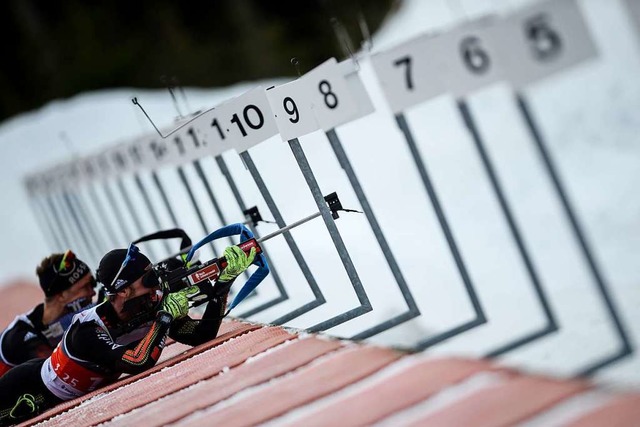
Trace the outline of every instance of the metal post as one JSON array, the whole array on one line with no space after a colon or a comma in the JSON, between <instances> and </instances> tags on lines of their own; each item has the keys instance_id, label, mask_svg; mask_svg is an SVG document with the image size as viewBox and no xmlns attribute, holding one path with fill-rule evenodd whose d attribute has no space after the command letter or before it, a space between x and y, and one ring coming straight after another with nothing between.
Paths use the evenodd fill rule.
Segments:
<instances>
[{"instance_id":1,"label":"metal post","mask_svg":"<svg viewBox=\"0 0 640 427\"><path fill-rule=\"evenodd\" d=\"M228 223L218 201L208 180L205 174L201 164L199 160L194 160L193 165L197 174L204 186L209 198L221 224L226 225ZM231 237L228 237L227 239L230 245L235 245L235 243ZM250 276L246 270L243 274L247 280ZM272 269L271 272L274 273L274 280L276 277L279 281L279 276ZM267 262L271 268L271 265L268 258Z\"/></svg>"},{"instance_id":2,"label":"metal post","mask_svg":"<svg viewBox=\"0 0 640 427\"><path fill-rule=\"evenodd\" d=\"M125 187L124 183L121 178L117 178L116 183L119 190L126 206L130 214L136 228L136 233L138 236L142 236L146 234L143 227L140 219L137 214L137 212L128 192ZM147 245L148 253L152 259L158 259L151 245Z\"/></svg>"},{"instance_id":3,"label":"metal post","mask_svg":"<svg viewBox=\"0 0 640 427\"><path fill-rule=\"evenodd\" d=\"M237 317L246 318L259 313L289 299L288 294L281 281L279 275L273 265L268 255L265 253L266 260L269 265L272 274L277 288L280 295L277 297L239 315ZM203 184L211 202L222 224L228 224L211 186L206 176L199 160L194 160L193 164L197 173ZM259 235L254 228L250 226L251 230L258 239ZM228 239L231 246L236 244L230 236ZM249 276L247 271L245 271L246 280L248 280Z\"/></svg>"},{"instance_id":4,"label":"metal post","mask_svg":"<svg viewBox=\"0 0 640 427\"><path fill-rule=\"evenodd\" d=\"M170 204L165 190L156 171L152 171L151 175L154 182L159 192L170 217L175 228L179 228L180 227L176 216Z\"/></svg>"},{"instance_id":5,"label":"metal post","mask_svg":"<svg viewBox=\"0 0 640 427\"><path fill-rule=\"evenodd\" d=\"M70 192L69 195L71 202L77 209L77 213L80 220L84 221L89 236L91 240L95 245L94 247L98 250L100 256L104 253L105 249L104 243L95 226L83 200L81 198L77 192ZM101 258L101 257L97 258L98 262Z\"/></svg>"},{"instance_id":6,"label":"metal post","mask_svg":"<svg viewBox=\"0 0 640 427\"><path fill-rule=\"evenodd\" d=\"M464 100L458 99L457 105L464 122L471 135L490 181L512 236L515 242L528 275L546 319L546 323L541 329L491 351L486 356L491 357L497 357L549 334L555 332L559 329L554 315L549 304L548 299L539 279L537 272L511 209L509 205L494 167L485 148L484 143L472 117L468 106Z\"/></svg>"},{"instance_id":7,"label":"metal post","mask_svg":"<svg viewBox=\"0 0 640 427\"><path fill-rule=\"evenodd\" d=\"M272 323L277 325L286 323L318 307L326 302L325 298L293 237L290 232L284 232L283 236L286 242L301 270L308 284L314 295L314 299L300 307L274 320ZM249 154L245 152L240 154L255 182L269 209L272 216L277 223L278 227L283 228L286 224ZM246 205L224 160L220 154L215 159L221 171L228 183L241 210L246 210Z\"/></svg>"},{"instance_id":8,"label":"metal post","mask_svg":"<svg viewBox=\"0 0 640 427\"><path fill-rule=\"evenodd\" d=\"M135 172L134 176L134 180L141 194L145 204L150 214L152 220L157 231L162 229L162 227L159 218L151 202L149 195L145 186L139 174ZM171 253L171 248L166 240L162 240L163 245L167 253L167 254Z\"/></svg>"},{"instance_id":9,"label":"metal post","mask_svg":"<svg viewBox=\"0 0 640 427\"><path fill-rule=\"evenodd\" d=\"M124 218L114 195L110 187L108 182L104 181L102 187L105 193L109 205L113 211L117 221L123 234L125 242L131 242L134 238L132 233L130 233L126 225Z\"/></svg>"},{"instance_id":10,"label":"metal post","mask_svg":"<svg viewBox=\"0 0 640 427\"><path fill-rule=\"evenodd\" d=\"M61 215L61 222L67 231L70 238L70 244L69 248L74 250L74 252L86 254L85 257L87 258L91 256L91 252L85 240L80 235L78 226L73 226L72 223L74 220L67 201L64 197L62 192L52 194L52 199L58 208L58 211Z\"/></svg>"},{"instance_id":11,"label":"metal post","mask_svg":"<svg viewBox=\"0 0 640 427\"><path fill-rule=\"evenodd\" d=\"M352 339L365 339L389 329L419 316L420 312L416 303L390 247L389 246L356 174L337 134L335 129L330 129L326 134L337 158L342 168L345 172L358 199L373 232L399 288L407 305L408 310L386 321L353 336Z\"/></svg>"},{"instance_id":12,"label":"metal post","mask_svg":"<svg viewBox=\"0 0 640 427\"><path fill-rule=\"evenodd\" d=\"M599 361L595 362L578 372L579 377L592 375L601 369L633 354L634 350L625 327L622 322L604 279L601 273L578 218L559 175L558 170L534 119L524 95L520 93L516 93L517 104L552 182L559 200L573 232L574 236L592 276L597 289L604 303L621 342L621 347L618 352Z\"/></svg>"},{"instance_id":13,"label":"metal post","mask_svg":"<svg viewBox=\"0 0 640 427\"><path fill-rule=\"evenodd\" d=\"M84 225L81 221L80 217L77 212L68 192L66 190L62 190L60 193L61 198L73 224L69 227L76 231L83 245L87 250L87 257L96 257L93 246L84 229Z\"/></svg>"},{"instance_id":14,"label":"metal post","mask_svg":"<svg viewBox=\"0 0 640 427\"><path fill-rule=\"evenodd\" d=\"M52 252L57 252L63 247L58 239L58 236L55 234L53 225L51 224L49 216L43 212L36 196L34 196L27 194L28 199L31 209L42 232Z\"/></svg>"},{"instance_id":15,"label":"metal post","mask_svg":"<svg viewBox=\"0 0 640 427\"><path fill-rule=\"evenodd\" d=\"M192 190L182 166L178 166L177 169L178 174L183 185L186 190L193 207L196 213L204 233L204 235L208 235L210 232L207 226L194 194ZM218 258L217 252L212 241L209 244L213 253L215 258Z\"/></svg>"},{"instance_id":16,"label":"metal post","mask_svg":"<svg viewBox=\"0 0 640 427\"><path fill-rule=\"evenodd\" d=\"M325 224L338 253L352 285L361 306L355 308L308 328L309 332L315 332L331 328L371 311L373 309L348 252L335 223L331 213L326 204L323 196L300 144L297 138L288 141L288 142L301 171L313 196L317 206L321 213Z\"/></svg>"},{"instance_id":17,"label":"metal post","mask_svg":"<svg viewBox=\"0 0 640 427\"><path fill-rule=\"evenodd\" d=\"M441 227L446 239L462 280L475 312L475 318L463 324L419 342L415 348L421 351L425 349L483 324L487 322L487 320L466 267L448 223L425 165L420 155L419 151L409 127L404 114L400 113L395 116L398 125L404 136L424 185Z\"/></svg>"},{"instance_id":18,"label":"metal post","mask_svg":"<svg viewBox=\"0 0 640 427\"><path fill-rule=\"evenodd\" d=\"M100 218L100 220L104 227L106 233L110 238L110 239L115 248L116 247L120 246L116 236L115 231L111 226L111 224L107 218L106 211L97 194L94 188L91 183L87 184L87 189L91 203L93 204Z\"/></svg>"}]
</instances>

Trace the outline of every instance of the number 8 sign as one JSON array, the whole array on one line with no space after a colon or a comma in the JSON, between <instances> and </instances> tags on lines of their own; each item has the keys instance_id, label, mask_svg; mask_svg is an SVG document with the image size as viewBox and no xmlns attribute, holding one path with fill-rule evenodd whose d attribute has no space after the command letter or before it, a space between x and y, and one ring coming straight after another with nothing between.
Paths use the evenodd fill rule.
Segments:
<instances>
[{"instance_id":1,"label":"number 8 sign","mask_svg":"<svg viewBox=\"0 0 640 427\"><path fill-rule=\"evenodd\" d=\"M339 68L335 58L332 58L304 75L303 79L310 87L310 99L315 116L320 127L325 131L332 129L339 125L349 121L353 118L359 115L358 107L355 101L352 97L348 84L344 75Z\"/></svg>"}]
</instances>

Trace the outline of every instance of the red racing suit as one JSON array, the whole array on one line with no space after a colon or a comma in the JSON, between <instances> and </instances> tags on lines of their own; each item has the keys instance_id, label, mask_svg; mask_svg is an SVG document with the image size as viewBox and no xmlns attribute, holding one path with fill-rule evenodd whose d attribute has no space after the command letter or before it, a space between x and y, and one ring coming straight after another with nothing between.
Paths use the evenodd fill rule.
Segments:
<instances>
[{"instance_id":1,"label":"red racing suit","mask_svg":"<svg viewBox=\"0 0 640 427\"><path fill-rule=\"evenodd\" d=\"M51 355L42 365L41 376L43 383L50 392L61 400L69 400L83 395L118 379L122 373L135 374L144 371L156 364L164 347L167 335L179 342L191 345L197 345L210 340L216 337L223 316L226 299L226 294L223 298L210 300L202 319L195 320L188 317L174 320L167 313L160 311L156 314L156 318L132 329L123 327L110 303L106 302L78 314Z\"/></svg>"}]
</instances>

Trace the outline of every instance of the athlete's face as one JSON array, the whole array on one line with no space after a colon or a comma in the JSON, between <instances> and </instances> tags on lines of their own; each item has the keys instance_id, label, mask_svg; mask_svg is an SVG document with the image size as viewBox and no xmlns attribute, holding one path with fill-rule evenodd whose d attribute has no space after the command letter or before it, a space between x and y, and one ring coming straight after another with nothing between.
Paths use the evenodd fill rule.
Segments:
<instances>
[{"instance_id":1,"label":"athlete's face","mask_svg":"<svg viewBox=\"0 0 640 427\"><path fill-rule=\"evenodd\" d=\"M144 287L142 277L123 290L123 295L125 298L122 304L120 312L120 317L124 319L128 319L140 314L140 311L145 311L157 306L162 297L159 287Z\"/></svg>"},{"instance_id":2,"label":"athlete's face","mask_svg":"<svg viewBox=\"0 0 640 427\"><path fill-rule=\"evenodd\" d=\"M141 278L132 283L129 287L131 290L128 300L139 296L156 293L157 287L152 288L148 288L143 285L143 276Z\"/></svg>"},{"instance_id":3,"label":"athlete's face","mask_svg":"<svg viewBox=\"0 0 640 427\"><path fill-rule=\"evenodd\" d=\"M94 289L95 281L92 274L88 273L76 283L61 293L62 302L67 305L77 300L82 298L86 299L86 303L83 305L88 305L96 294Z\"/></svg>"}]
</instances>

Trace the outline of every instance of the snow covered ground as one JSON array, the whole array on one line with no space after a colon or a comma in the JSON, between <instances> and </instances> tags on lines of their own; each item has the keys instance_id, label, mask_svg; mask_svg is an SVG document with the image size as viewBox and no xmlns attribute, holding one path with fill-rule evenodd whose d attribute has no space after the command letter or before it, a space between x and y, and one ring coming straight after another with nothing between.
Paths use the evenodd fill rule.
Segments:
<instances>
[{"instance_id":1,"label":"snow covered ground","mask_svg":"<svg viewBox=\"0 0 640 427\"><path fill-rule=\"evenodd\" d=\"M640 182L640 149L635 143L640 131L640 40L621 0L584 0L580 2L600 53L600 59L535 85L526 93L622 319L635 343L640 341L640 266L640 198L634 195ZM566 376L619 351L619 340L578 247L548 175L515 104L512 89L500 83L468 97L468 101L561 330L503 356L505 363ZM475 146L458 113L453 97L443 96L409 110L406 115L489 322L430 349L435 353L482 355L544 326L545 318ZM362 62L361 76L376 107L376 113L336 130L423 315L372 338L373 342L407 347L473 319L474 311L405 141L384 99L368 59ZM79 95L9 120L0 126L2 197L0 263L0 282L16 276L32 277L37 261L53 249L38 226L22 187L22 176L71 155L88 153L151 129L129 100L135 95L158 124L168 124L176 116L168 93L127 88ZM375 310L327 332L347 338L406 310L402 296L363 215L345 214L336 222ZM359 305L321 219L292 232L328 303L288 323L295 327L308 327ZM505 11L524 2L513 0L476 1L408 0L373 39L373 51L385 49L418 34L492 11ZM276 136L249 151L287 223L312 213L317 209L288 146ZM324 194L337 191L345 207L359 208L358 200L322 132L316 132L300 140ZM291 297L288 301L251 318L268 322L312 299L311 291L282 238L265 245ZM159 171L184 228L196 239L203 233L174 167ZM224 154L247 205L258 205L266 218L269 211L252 179L235 153ZM259 84L254 81L218 90L186 89L191 107L212 107ZM242 220L240 211L213 158L201 161L229 220ZM599 379L640 385L640 356L634 356L599 373ZM220 225L192 166L184 167L211 229ZM152 221L130 176L123 180L145 225L144 233L153 231ZM278 295L272 278L261 285L258 295L237 308L238 314ZM172 225L147 172L141 175L164 226ZM105 245L124 244L133 237L123 235L109 210L111 234L101 233ZM108 206L103 189L95 186L103 205ZM264 235L275 228L266 224L258 227ZM128 230L134 230L133 220L127 216ZM163 246L153 245L154 251L162 255ZM88 201L87 188L81 187L81 195ZM70 148L61 136L63 132L72 143ZM88 253L78 242L77 253ZM205 247L202 258L212 254Z\"/></svg>"}]
</instances>

